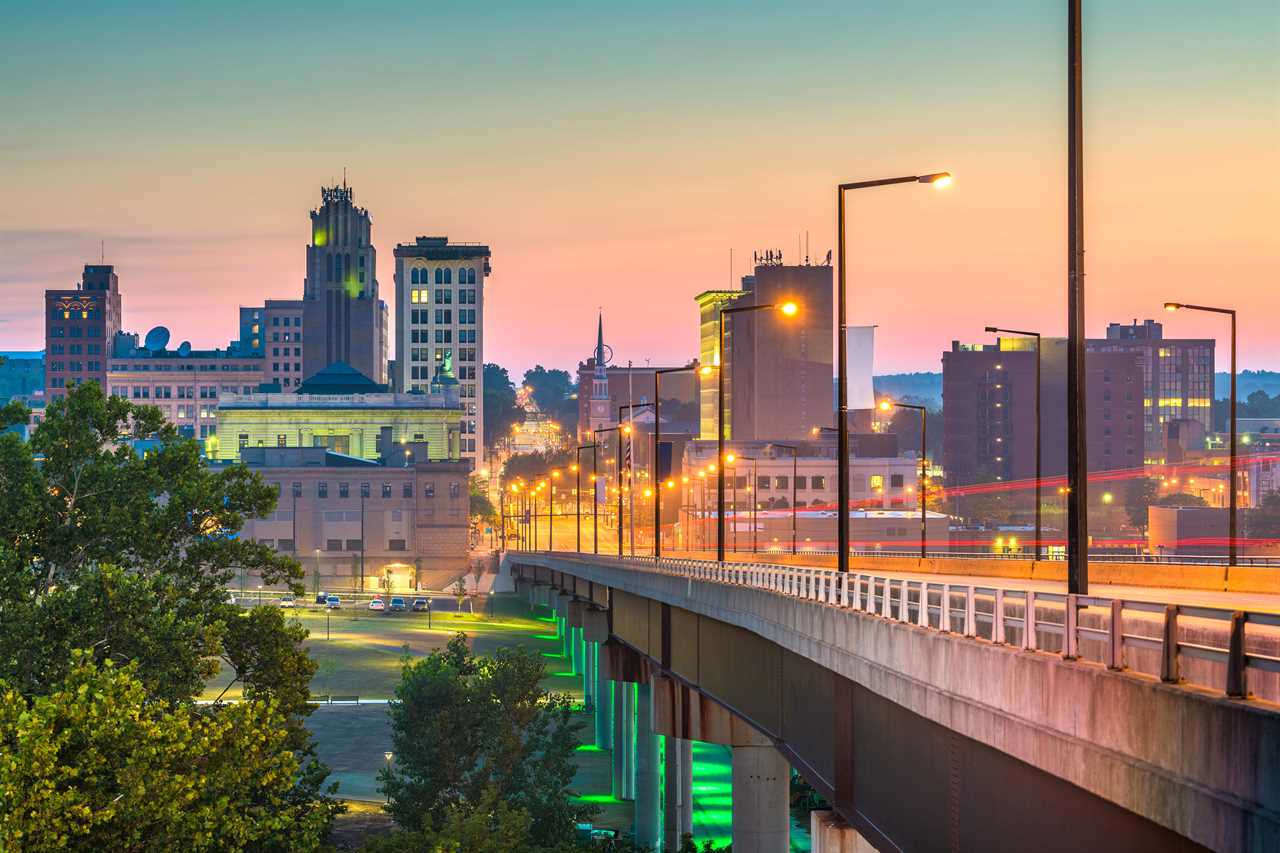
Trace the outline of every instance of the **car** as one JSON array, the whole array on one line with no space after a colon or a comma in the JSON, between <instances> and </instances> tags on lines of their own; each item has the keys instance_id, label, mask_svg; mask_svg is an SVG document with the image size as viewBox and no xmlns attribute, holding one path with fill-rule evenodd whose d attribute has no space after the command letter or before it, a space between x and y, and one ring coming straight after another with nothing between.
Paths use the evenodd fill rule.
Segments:
<instances>
[{"instance_id":1,"label":"car","mask_svg":"<svg viewBox=\"0 0 1280 853\"><path fill-rule=\"evenodd\" d=\"M229 604L234 605L238 602L233 592L228 591L226 598L226 603Z\"/></svg>"},{"instance_id":2,"label":"car","mask_svg":"<svg viewBox=\"0 0 1280 853\"><path fill-rule=\"evenodd\" d=\"M406 610L405 600L401 597L392 597L389 602L388 609L389 611L398 612L402 612Z\"/></svg>"},{"instance_id":3,"label":"car","mask_svg":"<svg viewBox=\"0 0 1280 853\"><path fill-rule=\"evenodd\" d=\"M373 598L368 605L368 610L379 612L386 610L386 606L384 602L381 598Z\"/></svg>"},{"instance_id":4,"label":"car","mask_svg":"<svg viewBox=\"0 0 1280 853\"><path fill-rule=\"evenodd\" d=\"M282 608L289 609L296 608L297 604L294 595L284 595L278 599L278 606Z\"/></svg>"},{"instance_id":5,"label":"car","mask_svg":"<svg viewBox=\"0 0 1280 853\"><path fill-rule=\"evenodd\" d=\"M330 594L325 597L325 608L332 610L341 608L341 600L339 596Z\"/></svg>"},{"instance_id":6,"label":"car","mask_svg":"<svg viewBox=\"0 0 1280 853\"><path fill-rule=\"evenodd\" d=\"M423 612L431 610L430 599L420 597L413 600L411 607L412 611L417 612Z\"/></svg>"},{"instance_id":7,"label":"car","mask_svg":"<svg viewBox=\"0 0 1280 853\"><path fill-rule=\"evenodd\" d=\"M322 605L326 605L329 594L326 592L318 592L315 597L315 604Z\"/></svg>"}]
</instances>

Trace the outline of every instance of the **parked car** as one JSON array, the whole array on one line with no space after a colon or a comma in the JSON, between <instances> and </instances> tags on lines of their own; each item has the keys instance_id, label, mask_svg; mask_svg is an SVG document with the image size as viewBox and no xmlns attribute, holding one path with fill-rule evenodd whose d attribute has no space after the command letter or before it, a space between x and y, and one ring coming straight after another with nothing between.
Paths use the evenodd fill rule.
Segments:
<instances>
[{"instance_id":1,"label":"parked car","mask_svg":"<svg viewBox=\"0 0 1280 853\"><path fill-rule=\"evenodd\" d=\"M226 598L226 603L233 605L237 604L237 600L233 592L228 591Z\"/></svg>"},{"instance_id":2,"label":"parked car","mask_svg":"<svg viewBox=\"0 0 1280 853\"><path fill-rule=\"evenodd\" d=\"M325 599L325 605L326 609L341 609L341 601L339 596L330 594Z\"/></svg>"},{"instance_id":3,"label":"parked car","mask_svg":"<svg viewBox=\"0 0 1280 853\"><path fill-rule=\"evenodd\" d=\"M385 602L380 598L374 598L369 603L367 608L371 611L375 611L380 612L385 610L386 608Z\"/></svg>"},{"instance_id":4,"label":"parked car","mask_svg":"<svg viewBox=\"0 0 1280 853\"><path fill-rule=\"evenodd\" d=\"M406 609L405 601L403 597L392 597L389 602L388 610L394 612L404 612Z\"/></svg>"},{"instance_id":5,"label":"parked car","mask_svg":"<svg viewBox=\"0 0 1280 853\"><path fill-rule=\"evenodd\" d=\"M326 592L318 592L315 597L315 604L322 605L326 605L329 594Z\"/></svg>"},{"instance_id":6,"label":"parked car","mask_svg":"<svg viewBox=\"0 0 1280 853\"><path fill-rule=\"evenodd\" d=\"M297 608L296 598L292 595L284 595L278 599L278 606L282 608L289 609Z\"/></svg>"},{"instance_id":7,"label":"parked car","mask_svg":"<svg viewBox=\"0 0 1280 853\"><path fill-rule=\"evenodd\" d=\"M423 612L431 610L430 599L420 597L414 599L411 606L412 612Z\"/></svg>"}]
</instances>

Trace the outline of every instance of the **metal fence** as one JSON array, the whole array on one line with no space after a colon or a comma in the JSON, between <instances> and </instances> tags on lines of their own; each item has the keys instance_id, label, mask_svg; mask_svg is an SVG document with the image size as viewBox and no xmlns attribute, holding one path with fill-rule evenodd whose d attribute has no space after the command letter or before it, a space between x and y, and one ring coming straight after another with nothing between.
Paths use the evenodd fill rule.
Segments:
<instances>
[{"instance_id":1,"label":"metal fence","mask_svg":"<svg viewBox=\"0 0 1280 853\"><path fill-rule=\"evenodd\" d=\"M524 552L577 560L611 563L706 582L741 586L965 637L1099 663L1111 670L1131 670L1174 684L1188 684L1220 691L1231 698L1247 698L1253 692L1273 701L1280 699L1280 614L1200 606L892 577L870 573L761 563L739 563L645 557L623 558L556 552Z\"/></svg>"}]
</instances>

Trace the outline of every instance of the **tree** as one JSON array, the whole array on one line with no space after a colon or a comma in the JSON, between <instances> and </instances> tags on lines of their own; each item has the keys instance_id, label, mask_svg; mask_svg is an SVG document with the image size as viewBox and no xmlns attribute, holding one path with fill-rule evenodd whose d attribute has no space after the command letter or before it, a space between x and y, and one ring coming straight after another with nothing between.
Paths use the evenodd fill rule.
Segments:
<instances>
[{"instance_id":1,"label":"tree","mask_svg":"<svg viewBox=\"0 0 1280 853\"><path fill-rule=\"evenodd\" d=\"M549 474L551 470L558 469L566 471L576 458L576 451L567 451L537 452L513 455L507 459L502 473L507 480L521 478L530 483Z\"/></svg>"},{"instance_id":2,"label":"tree","mask_svg":"<svg viewBox=\"0 0 1280 853\"><path fill-rule=\"evenodd\" d=\"M481 522L493 523L497 517L497 513L488 495L479 480L472 478L470 485L470 517Z\"/></svg>"},{"instance_id":3,"label":"tree","mask_svg":"<svg viewBox=\"0 0 1280 853\"><path fill-rule=\"evenodd\" d=\"M1149 477L1138 477L1128 481L1125 486L1124 499L1125 510L1132 526L1141 529L1147 528L1148 520L1148 508L1156 500L1158 492L1158 481Z\"/></svg>"},{"instance_id":4,"label":"tree","mask_svg":"<svg viewBox=\"0 0 1280 853\"><path fill-rule=\"evenodd\" d=\"M500 438L509 434L512 425L523 421L523 411L517 406L515 388L506 369L496 364L488 363L483 365L484 387L483 403L484 421L484 440L486 445L492 445Z\"/></svg>"},{"instance_id":5,"label":"tree","mask_svg":"<svg viewBox=\"0 0 1280 853\"><path fill-rule=\"evenodd\" d=\"M474 804L455 803L448 806L440 829L399 832L380 839L364 847L365 853L417 853L430 850L434 853L524 853L529 850L529 836L531 819L527 811L500 801L495 786L486 788L480 800Z\"/></svg>"},{"instance_id":6,"label":"tree","mask_svg":"<svg viewBox=\"0 0 1280 853\"><path fill-rule=\"evenodd\" d=\"M573 758L579 725L572 721L569 696L545 692L538 685L546 670L541 655L524 647L499 649L492 658L477 658L469 649L464 635L458 634L445 649L406 664L395 700L389 707L397 768L382 772L383 788L389 799L388 809L400 825L411 831L435 830L445 825L451 808L481 802L491 789L509 807L526 811L531 819L529 838L532 845L548 846L572 843L575 823L595 815L596 807L574 802L568 789L575 773Z\"/></svg>"},{"instance_id":7,"label":"tree","mask_svg":"<svg viewBox=\"0 0 1280 853\"><path fill-rule=\"evenodd\" d=\"M299 763L287 745L288 731L275 699L253 700L217 709L151 702L134 663L117 668L110 659L98 665L90 651L74 652L62 680L49 686L49 694L33 698L0 681L0 822L0 849L35 851L106 849L140 851L270 849L275 839L288 839L289 849L316 850L327 830L328 815L292 798Z\"/></svg>"},{"instance_id":8,"label":"tree","mask_svg":"<svg viewBox=\"0 0 1280 853\"><path fill-rule=\"evenodd\" d=\"M1171 507L1204 507L1208 506L1207 502L1202 496L1185 493L1177 493L1162 496L1152 501L1152 505L1156 506Z\"/></svg>"},{"instance_id":9,"label":"tree","mask_svg":"<svg viewBox=\"0 0 1280 853\"><path fill-rule=\"evenodd\" d=\"M294 774L293 804L328 820L335 806L319 794L327 770L310 758L309 740L302 724L313 666L300 644L306 633L286 626L278 614L245 612L225 602L225 588L237 572L255 572L268 584L285 582L300 594L302 569L294 559L235 536L247 517L263 517L275 509L276 493L243 465L212 471L202 463L196 443L180 437L155 408L134 406L122 398L104 397L96 383L85 383L52 404L27 446L12 434L0 435L0 677L15 694L36 702L66 681L82 649L94 665L129 665L148 702L174 710L191 705L224 657L244 684L247 697L274 702L280 718L279 749L299 753L306 766ZM10 405L2 411L5 424L26 418L25 408ZM155 438L156 446L139 455L126 439ZM212 717L229 710L215 706L201 712Z\"/></svg>"},{"instance_id":10,"label":"tree","mask_svg":"<svg viewBox=\"0 0 1280 853\"><path fill-rule=\"evenodd\" d=\"M577 390L568 371L560 369L547 369L538 364L532 369L525 372L523 383L532 390L532 397L539 409L553 420L568 428L573 428L578 419L578 402L575 395Z\"/></svg>"},{"instance_id":11,"label":"tree","mask_svg":"<svg viewBox=\"0 0 1280 853\"><path fill-rule=\"evenodd\" d=\"M1258 506L1248 511L1245 517L1245 524L1248 537L1258 539L1280 539L1280 491L1274 491L1265 495L1261 500Z\"/></svg>"}]
</instances>

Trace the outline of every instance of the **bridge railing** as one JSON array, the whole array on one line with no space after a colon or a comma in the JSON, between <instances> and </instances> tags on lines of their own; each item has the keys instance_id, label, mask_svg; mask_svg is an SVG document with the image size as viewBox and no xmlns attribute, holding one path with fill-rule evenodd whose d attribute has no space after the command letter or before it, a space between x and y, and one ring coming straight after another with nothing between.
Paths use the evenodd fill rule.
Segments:
<instances>
[{"instance_id":1,"label":"bridge railing","mask_svg":"<svg viewBox=\"0 0 1280 853\"><path fill-rule=\"evenodd\" d=\"M1128 563L1140 563L1158 565L1194 565L1227 566L1228 558L1224 555L1199 555L1157 554L1109 551L1105 552L1091 551L1088 556L1089 562ZM1014 560L1032 560L1032 555L1023 545L1021 550L1004 551L968 550L952 550L930 547L926 556L931 559ZM850 548L851 557L891 557L916 558L920 556L919 548ZM1280 568L1280 557L1240 555L1235 562L1236 566ZM837 553L837 548L801 545L797 549L797 554L806 555L831 556ZM767 559L771 554L782 556L790 554L789 548L774 545L759 552L761 559ZM1038 560L1044 562L1065 562L1065 554L1056 552L1039 555ZM706 548L687 548L681 550L698 550L710 554L716 553L714 547ZM747 553L743 551L734 551L735 557Z\"/></svg>"},{"instance_id":2,"label":"bridge railing","mask_svg":"<svg viewBox=\"0 0 1280 853\"><path fill-rule=\"evenodd\" d=\"M1109 669L1142 673L1172 684L1188 684L1217 690L1232 698L1258 697L1280 702L1280 614L1139 600L1091 596L894 577L858 571L842 573L830 569L763 563L730 563L683 558L593 557L589 559L713 583L740 586L832 607L848 609L922 628L1101 664ZM548 553L560 559L588 559L574 554Z\"/></svg>"}]
</instances>

